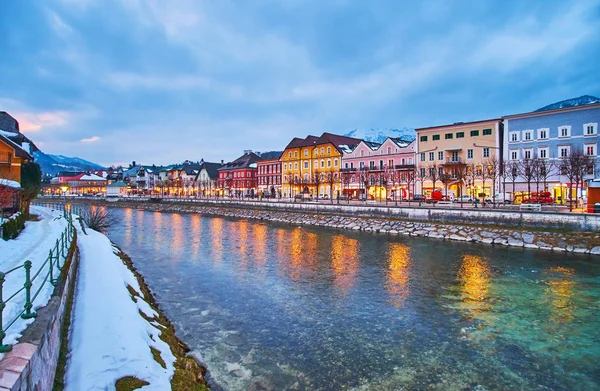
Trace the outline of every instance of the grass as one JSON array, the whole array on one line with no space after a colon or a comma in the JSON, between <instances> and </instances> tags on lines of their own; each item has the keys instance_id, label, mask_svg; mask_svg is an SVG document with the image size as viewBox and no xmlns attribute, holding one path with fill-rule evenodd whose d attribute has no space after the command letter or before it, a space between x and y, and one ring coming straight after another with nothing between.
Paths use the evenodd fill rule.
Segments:
<instances>
[{"instance_id":1,"label":"grass","mask_svg":"<svg viewBox=\"0 0 600 391\"><path fill-rule=\"evenodd\" d=\"M153 347L150 347L151 352L155 361L161 365L162 367L166 369L166 364L164 360L162 358L161 354L159 350Z\"/></svg>"},{"instance_id":2,"label":"grass","mask_svg":"<svg viewBox=\"0 0 600 391\"><path fill-rule=\"evenodd\" d=\"M171 383L172 391L204 391L209 390L205 380L206 368L202 367L192 358L186 355L190 348L177 337L173 326L160 309L153 296L144 279L136 270L131 259L117 247L118 251L117 254L136 278L146 302L155 310L158 315L151 318L141 311L139 311L140 315L148 322L154 321L160 324L160 339L167 343L176 359L174 364L175 370ZM151 348L154 359L162 366L166 366L158 350ZM127 288L134 301L141 295L130 286Z\"/></svg>"},{"instance_id":3,"label":"grass","mask_svg":"<svg viewBox=\"0 0 600 391\"><path fill-rule=\"evenodd\" d=\"M137 378L132 376L129 376L118 379L115 383L115 387L116 391L132 391L143 387L150 384L146 381Z\"/></svg>"}]
</instances>

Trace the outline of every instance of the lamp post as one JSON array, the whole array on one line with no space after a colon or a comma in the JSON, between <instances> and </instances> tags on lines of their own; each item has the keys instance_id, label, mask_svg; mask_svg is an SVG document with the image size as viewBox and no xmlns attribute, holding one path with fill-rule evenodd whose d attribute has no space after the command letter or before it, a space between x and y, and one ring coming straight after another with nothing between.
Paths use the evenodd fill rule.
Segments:
<instances>
[{"instance_id":1,"label":"lamp post","mask_svg":"<svg viewBox=\"0 0 600 391\"><path fill-rule=\"evenodd\" d=\"M65 213L66 213L66 193L69 188L65 185L61 186L61 188L63 196L63 205Z\"/></svg>"}]
</instances>

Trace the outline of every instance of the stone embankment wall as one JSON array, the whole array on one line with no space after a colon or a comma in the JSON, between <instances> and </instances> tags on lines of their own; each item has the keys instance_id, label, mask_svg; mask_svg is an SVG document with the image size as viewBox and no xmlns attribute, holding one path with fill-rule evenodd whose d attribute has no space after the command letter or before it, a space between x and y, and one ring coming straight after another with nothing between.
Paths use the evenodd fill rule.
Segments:
<instances>
[{"instance_id":1,"label":"stone embankment wall","mask_svg":"<svg viewBox=\"0 0 600 391\"><path fill-rule=\"evenodd\" d=\"M301 209L278 210L274 208L260 209L258 203L250 203L246 205L239 203L216 204L212 203L156 203L123 201L107 203L95 201L110 206L141 208L147 210L169 212L196 213L236 218L254 219L303 225L309 225L340 229L398 235L414 236L519 247L600 255L600 234L597 230L576 232L546 228L502 227L484 219L485 213L467 220L465 215L466 223L458 223L449 219L439 222L426 222L407 218L398 213L384 216L375 214L370 215L363 209L351 209L338 214L336 210L320 205L316 208L310 208L308 204L298 204ZM462 213L475 215L476 211L470 209ZM442 213L445 211L437 210L431 214ZM260 203L261 207L266 203ZM337 205L331 207L343 207Z\"/></svg>"},{"instance_id":2,"label":"stone embankment wall","mask_svg":"<svg viewBox=\"0 0 600 391\"><path fill-rule=\"evenodd\" d=\"M78 258L79 254L74 240L65 264L68 268L63 269L64 276L47 305L37 310L37 316L34 322L24 331L19 343L15 344L10 352L6 353L0 363L0 390L24 391L29 390L49 391L53 389L54 382L58 361L59 352L61 347L61 334L70 292L74 287Z\"/></svg>"}]
</instances>

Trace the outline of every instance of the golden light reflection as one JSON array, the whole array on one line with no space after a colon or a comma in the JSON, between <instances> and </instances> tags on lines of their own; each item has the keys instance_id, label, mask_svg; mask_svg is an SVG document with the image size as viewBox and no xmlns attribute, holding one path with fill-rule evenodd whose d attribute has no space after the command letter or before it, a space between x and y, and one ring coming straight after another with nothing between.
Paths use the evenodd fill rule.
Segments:
<instances>
[{"instance_id":1,"label":"golden light reflection","mask_svg":"<svg viewBox=\"0 0 600 391\"><path fill-rule=\"evenodd\" d=\"M210 222L210 226L212 242L212 250L215 267L221 263L223 255L223 219L219 218L211 218Z\"/></svg>"},{"instance_id":2,"label":"golden light reflection","mask_svg":"<svg viewBox=\"0 0 600 391\"><path fill-rule=\"evenodd\" d=\"M154 245L155 250L157 253L160 249L162 241L162 213L157 211L153 213L155 230Z\"/></svg>"},{"instance_id":3,"label":"golden light reflection","mask_svg":"<svg viewBox=\"0 0 600 391\"><path fill-rule=\"evenodd\" d=\"M489 291L491 276L491 272L487 260L479 256L473 255L464 255L462 263L458 273L459 278L462 282L461 287L462 306L474 317L478 317L489 310L487 302L489 295Z\"/></svg>"},{"instance_id":4,"label":"golden light reflection","mask_svg":"<svg viewBox=\"0 0 600 391\"><path fill-rule=\"evenodd\" d=\"M268 229L266 225L258 224L253 225L253 248L254 246L253 256L254 262L258 270L263 271L266 263L266 255L267 235Z\"/></svg>"},{"instance_id":5,"label":"golden light reflection","mask_svg":"<svg viewBox=\"0 0 600 391\"><path fill-rule=\"evenodd\" d=\"M201 219L200 215L196 214L192 214L191 221L191 238L190 238L192 245L192 261L197 261L198 259L200 246L201 236Z\"/></svg>"},{"instance_id":6,"label":"golden light reflection","mask_svg":"<svg viewBox=\"0 0 600 391\"><path fill-rule=\"evenodd\" d=\"M290 269L289 273L293 280L297 280L302 274L303 247L302 234L302 228L295 228L291 233L291 237L289 253L290 258L289 269Z\"/></svg>"},{"instance_id":7,"label":"golden light reflection","mask_svg":"<svg viewBox=\"0 0 600 391\"><path fill-rule=\"evenodd\" d=\"M144 226L143 222L144 218L144 214L145 212L141 210L138 210L136 216L136 230L135 228L136 236L136 242L139 246L140 245L144 242L145 238L145 235L142 228Z\"/></svg>"},{"instance_id":8,"label":"golden light reflection","mask_svg":"<svg viewBox=\"0 0 600 391\"><path fill-rule=\"evenodd\" d=\"M358 271L358 241L341 235L335 235L332 239L331 252L332 270L334 274L334 284L341 296L347 295L356 282L356 275Z\"/></svg>"},{"instance_id":9,"label":"golden light reflection","mask_svg":"<svg viewBox=\"0 0 600 391\"><path fill-rule=\"evenodd\" d=\"M231 237L236 238L236 246L238 254L239 263L237 265L238 268L243 271L247 269L249 257L248 250L248 240L249 234L248 232L249 228L248 221L242 220L231 225L232 228Z\"/></svg>"},{"instance_id":10,"label":"golden light reflection","mask_svg":"<svg viewBox=\"0 0 600 391\"><path fill-rule=\"evenodd\" d=\"M411 266L410 249L408 246L398 243L390 243L388 253L388 269L386 275L387 280L386 289L391 296L391 303L396 307L400 307L405 304L410 291L409 274Z\"/></svg>"},{"instance_id":11,"label":"golden light reflection","mask_svg":"<svg viewBox=\"0 0 600 391\"><path fill-rule=\"evenodd\" d=\"M569 323L574 319L574 304L572 298L575 283L571 278L575 273L574 269L559 266L557 267L551 267L549 270L554 273L559 273L558 278L552 280L548 282L548 292L552 306L552 312L551 321L557 325Z\"/></svg>"},{"instance_id":12,"label":"golden light reflection","mask_svg":"<svg viewBox=\"0 0 600 391\"><path fill-rule=\"evenodd\" d=\"M171 213L171 230L172 234L171 247L173 253L178 254L183 251L184 237L183 228L182 223L183 225L183 220L182 216L177 213ZM178 257L172 257L171 260L176 260Z\"/></svg>"},{"instance_id":13,"label":"golden light reflection","mask_svg":"<svg viewBox=\"0 0 600 391\"><path fill-rule=\"evenodd\" d=\"M124 241L126 247L130 247L132 242L132 236L133 210L130 208L126 208L124 212L124 220L125 224Z\"/></svg>"}]
</instances>

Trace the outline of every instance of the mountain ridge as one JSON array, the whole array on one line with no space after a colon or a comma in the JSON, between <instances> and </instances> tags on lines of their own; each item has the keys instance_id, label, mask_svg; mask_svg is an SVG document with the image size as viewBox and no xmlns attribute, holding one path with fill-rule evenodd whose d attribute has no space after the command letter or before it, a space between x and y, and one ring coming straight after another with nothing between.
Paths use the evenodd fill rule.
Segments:
<instances>
[{"instance_id":1,"label":"mountain ridge","mask_svg":"<svg viewBox=\"0 0 600 391\"><path fill-rule=\"evenodd\" d=\"M574 107L596 103L600 103L600 98L595 97L590 95L583 95L576 98L572 98L553 103L545 106L534 111L535 112L539 112L559 109L563 108Z\"/></svg>"},{"instance_id":2,"label":"mountain ridge","mask_svg":"<svg viewBox=\"0 0 600 391\"><path fill-rule=\"evenodd\" d=\"M402 139L406 141L413 141L416 137L416 133L414 129L410 128L382 128L360 129L356 128L343 134L343 136L356 138L371 142L382 144L388 137Z\"/></svg>"}]
</instances>

